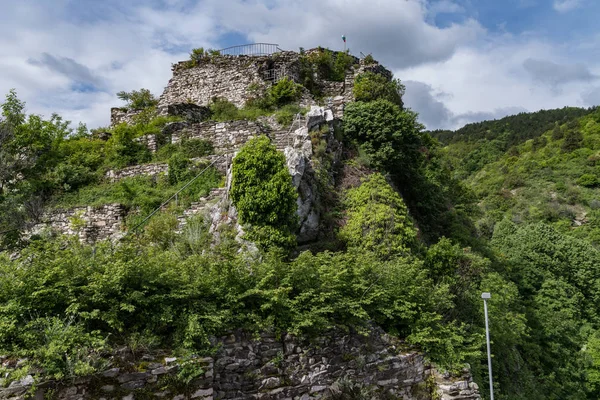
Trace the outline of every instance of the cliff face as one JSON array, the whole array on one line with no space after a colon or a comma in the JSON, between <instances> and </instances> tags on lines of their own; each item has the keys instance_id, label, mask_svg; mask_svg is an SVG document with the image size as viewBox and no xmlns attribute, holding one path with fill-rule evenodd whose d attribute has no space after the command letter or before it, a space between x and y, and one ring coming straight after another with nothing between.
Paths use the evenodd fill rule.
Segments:
<instances>
[{"instance_id":1,"label":"cliff face","mask_svg":"<svg viewBox=\"0 0 600 400\"><path fill-rule=\"evenodd\" d=\"M278 336L268 333L255 337L240 331L233 332L228 336L212 339L218 350L212 357L179 359L160 352L139 355L133 360L131 353L124 352L113 355L110 368L92 377L78 378L73 383L42 382L33 389L36 398L52 398L64 400L87 399L138 399L163 398L180 400L187 399L293 399L302 400L323 398L338 399L351 399L357 393L364 394L364 398L418 400L440 399L447 400L479 400L478 388L468 375L451 377L441 374L425 361L422 355L406 347L402 342L387 335L378 328L372 328L367 336L333 330L329 335L309 341L289 335ZM23 399L27 391L31 390L34 377L30 375L12 383L8 388L0 389L0 399ZM184 372L194 377L187 382L183 381ZM15 365L17 360L3 360L6 365Z\"/></svg>"}]
</instances>

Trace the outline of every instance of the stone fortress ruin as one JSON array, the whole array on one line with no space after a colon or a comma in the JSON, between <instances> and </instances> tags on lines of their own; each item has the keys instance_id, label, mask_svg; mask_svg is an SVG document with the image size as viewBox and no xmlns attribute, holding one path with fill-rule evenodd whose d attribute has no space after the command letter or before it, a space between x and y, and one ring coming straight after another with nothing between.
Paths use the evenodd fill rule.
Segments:
<instances>
[{"instance_id":1,"label":"stone fortress ruin","mask_svg":"<svg viewBox=\"0 0 600 400\"><path fill-rule=\"evenodd\" d=\"M392 78L392 73L372 59L367 61L352 56L352 65L346 70L343 81L332 81L316 72L312 80L323 96L317 99L304 87L299 102L301 106L311 110L302 118L298 115L291 127L283 127L272 117L260 117L257 121L241 120L222 122L206 120L210 113L208 106L214 99L224 99L240 107L284 77L301 84L302 58L324 50L318 47L304 52L283 51L276 45L254 44L228 48L221 54L206 55L192 64L188 60L172 64L173 75L158 100L158 115L182 117L183 121L168 124L161 133L162 144L154 134L138 138L153 153L167 143L178 143L183 137L208 140L212 143L215 155L199 161L209 161L230 180L230 162L236 151L251 138L265 133L279 150L284 152L294 184L299 191L298 206L300 229L297 234L299 244L316 240L319 229L320 217L318 209L319 196L314 177L311 132L327 132L321 135L327 143L327 152L332 152L336 162L341 154L341 145L333 136L333 127L342 118L345 105L354 100L353 91L354 79L366 70ZM117 204L97 208L83 207L73 210L58 210L47 212L29 233L37 233L48 228L63 234L78 234L81 240L89 242L122 237L126 211ZM227 200L228 187L216 189L206 199L199 199L180 218L183 226L186 217L201 211L210 214L214 228L221 223L236 223L236 213ZM164 163L131 166L121 170L109 170L104 178L110 183L131 176L168 174L168 165ZM135 116L144 110L111 108L111 127L123 123L133 124ZM74 220L79 224L79 229L75 229Z\"/></svg>"},{"instance_id":2,"label":"stone fortress ruin","mask_svg":"<svg viewBox=\"0 0 600 400\"><path fill-rule=\"evenodd\" d=\"M391 78L392 74L375 61L354 58L342 81L331 81L318 74L312 78L324 97L316 99L307 89L301 94L300 105L309 109L305 116L298 115L290 126L281 126L273 116L259 117L256 121L242 120L219 122L206 119L210 112L208 105L216 98L225 99L239 107L284 77L301 84L302 54L267 47L270 51L253 52L254 46L242 46L224 54L205 56L192 66L188 60L172 66L173 75L159 99L157 110L160 115L180 116L184 120L167 124L160 135L147 135L138 139L153 153L169 143L178 143L184 138L196 138L211 141L214 154L199 160L211 164L225 176L225 187L213 189L206 197L197 199L178 219L181 230L189 217L202 213L210 223L210 231L217 237L218 226L225 223L235 226L241 241L243 231L237 222L237 212L227 197L231 181L231 162L237 150L249 140L264 133L284 155L293 184L298 189L299 244L317 241L322 218L320 205L321 195L315 172L318 161L312 139L317 138L334 164L342 159L342 147L335 136L335 128L343 116L345 105L354 100L353 88L355 78L366 70ZM456 379L435 369L417 351L404 349L404 344L374 327L368 337L340 332L320 338L317 347L288 335L279 339L268 333L258 338L248 336L240 331L218 339L222 349L215 355L201 359L203 373L186 396L159 387L157 378L174 375L179 367L177 359L158 354L147 354L148 371L129 372L131 366L110 369L97 376L82 378L58 390L56 398L70 400L89 398L110 398L135 399L142 387L152 398L193 399L306 399L325 398L326 393L341 393L338 381L340 377L395 394L397 398L427 400L434 393L442 400L481 400L478 389L467 369ZM49 228L63 234L76 235L83 241L91 243L105 239L115 240L123 236L127 210L121 204L109 204L99 207L81 207L47 212L29 234ZM169 166L165 163L149 163L106 172L106 182L116 182L127 177L169 175ZM110 124L132 123L141 110L112 108ZM21 399L30 388L24 380L0 392L0 399ZM322 51L314 48L304 54ZM335 177L328 171L331 181Z\"/></svg>"}]
</instances>

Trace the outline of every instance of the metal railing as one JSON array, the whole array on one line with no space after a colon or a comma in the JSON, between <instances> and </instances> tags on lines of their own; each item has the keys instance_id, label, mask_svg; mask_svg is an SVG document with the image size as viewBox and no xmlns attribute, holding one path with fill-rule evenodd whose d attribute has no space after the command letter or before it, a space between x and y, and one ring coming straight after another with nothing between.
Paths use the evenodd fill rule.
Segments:
<instances>
[{"instance_id":1,"label":"metal railing","mask_svg":"<svg viewBox=\"0 0 600 400\"><path fill-rule=\"evenodd\" d=\"M278 44L264 43L252 43L254 44L249 44L233 46L219 50L220 55L226 55L237 56L241 55L254 56L265 56L273 54L279 52L284 51L278 47Z\"/></svg>"}]
</instances>

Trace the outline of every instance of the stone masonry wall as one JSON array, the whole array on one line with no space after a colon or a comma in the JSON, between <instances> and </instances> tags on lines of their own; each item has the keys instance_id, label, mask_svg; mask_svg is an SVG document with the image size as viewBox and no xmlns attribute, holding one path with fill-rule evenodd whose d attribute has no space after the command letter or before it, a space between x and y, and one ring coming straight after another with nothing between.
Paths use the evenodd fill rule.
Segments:
<instances>
[{"instance_id":1,"label":"stone masonry wall","mask_svg":"<svg viewBox=\"0 0 600 400\"><path fill-rule=\"evenodd\" d=\"M273 56L221 56L205 57L195 66L191 68L185 66L187 62L179 62L173 66L173 76L159 99L158 109L162 113L166 113L168 105L182 103L194 103L200 106L207 106L213 97L219 97L226 98L240 108L253 94L249 88L253 85L264 86L268 78L268 71L276 71L297 80L299 75L298 54L293 52L283 52Z\"/></svg>"},{"instance_id":2,"label":"stone masonry wall","mask_svg":"<svg viewBox=\"0 0 600 400\"><path fill-rule=\"evenodd\" d=\"M111 109L111 121L110 125L115 126L121 123L133 124L133 118L144 110L129 110L121 108L116 107Z\"/></svg>"},{"instance_id":3,"label":"stone masonry wall","mask_svg":"<svg viewBox=\"0 0 600 400\"><path fill-rule=\"evenodd\" d=\"M408 348L402 341L387 335L380 329L372 328L369 336L333 331L328 335L309 342L287 334L280 337L266 333L257 337L238 331L214 341L218 349L214 356L189 360L180 360L165 353L146 354L134 360L126 349L114 356L107 370L94 376L78 378L73 382L42 382L35 385L35 398L52 398L60 400L101 399L131 400L160 398L177 400L192 399L279 399L302 400L326 398L350 398L350 391L361 387L372 399L391 398L410 400L430 400L434 395L443 400L480 400L477 384L473 383L467 371L459 378L440 374L426 362L421 354ZM32 374L20 380L10 383L7 388L0 388L0 399L22 400L35 380ZM197 377L186 386L176 379L183 364L198 370ZM10 368L18 364L17 360L4 359L2 364Z\"/></svg>"},{"instance_id":4,"label":"stone masonry wall","mask_svg":"<svg viewBox=\"0 0 600 400\"><path fill-rule=\"evenodd\" d=\"M27 236L40 233L45 229L49 229L63 234L79 236L80 240L88 243L116 237L121 233L121 229L127 211L123 205L114 203L116 204L109 204L98 207L78 207L68 210L58 210L45 213L41 219L42 222L34 226L27 234Z\"/></svg>"},{"instance_id":5,"label":"stone masonry wall","mask_svg":"<svg viewBox=\"0 0 600 400\"><path fill-rule=\"evenodd\" d=\"M152 164L146 164L130 166L120 170L110 170L106 172L105 177L107 179L111 182L116 182L124 178L140 176L157 176L161 174L168 175L169 167L167 163L154 163ZM192 158L191 160L193 164L209 163L209 164L214 162L213 166L220 172L224 174L227 170L228 159L225 157L217 155L211 155L211 156Z\"/></svg>"},{"instance_id":6,"label":"stone masonry wall","mask_svg":"<svg viewBox=\"0 0 600 400\"><path fill-rule=\"evenodd\" d=\"M105 177L111 182L115 182L125 178L139 176L156 176L162 174L168 175L168 164L164 163L160 163L156 164L146 164L130 166L120 170L110 170L106 172Z\"/></svg>"},{"instance_id":7,"label":"stone masonry wall","mask_svg":"<svg viewBox=\"0 0 600 400\"><path fill-rule=\"evenodd\" d=\"M273 81L273 77L287 76L296 81L300 82L300 53L287 51L268 56L220 56L206 57L193 67L186 67L186 62L179 62L172 67L173 75L159 100L158 110L163 114L167 114L169 105L185 103L193 103L199 106L207 106L213 97L225 98L239 107L243 107L247 100L256 95L251 86L258 88L264 87ZM382 74L391 79L392 73L376 62L368 65L364 63L364 59L355 59L356 64L347 71L346 78L343 82L333 82L324 80L317 76L315 81L321 88L325 96L332 99L339 97L337 103L347 103L353 100L352 89L355 77L362 72L369 71ZM316 104L315 99L303 99L301 103L305 105ZM307 54L318 50L310 49ZM276 71L274 76L270 71Z\"/></svg>"},{"instance_id":8,"label":"stone masonry wall","mask_svg":"<svg viewBox=\"0 0 600 400\"><path fill-rule=\"evenodd\" d=\"M208 121L194 124L190 124L185 128L172 134L172 143L179 143L182 137L207 140L211 142L216 153L227 153L242 146L246 142L254 137L266 132L266 129L258 123L252 121L242 120L223 122Z\"/></svg>"}]
</instances>

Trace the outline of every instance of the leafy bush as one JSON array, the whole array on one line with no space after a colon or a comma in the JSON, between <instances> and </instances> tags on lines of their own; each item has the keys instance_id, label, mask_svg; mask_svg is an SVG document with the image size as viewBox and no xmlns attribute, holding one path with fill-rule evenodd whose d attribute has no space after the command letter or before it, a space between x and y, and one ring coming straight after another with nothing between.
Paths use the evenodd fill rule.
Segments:
<instances>
[{"instance_id":1,"label":"leafy bush","mask_svg":"<svg viewBox=\"0 0 600 400\"><path fill-rule=\"evenodd\" d=\"M216 56L220 55L220 51L213 49L208 49L206 50L202 47L198 48L194 48L191 50L189 60L184 64L186 68L191 68L197 65L203 58L212 56Z\"/></svg>"},{"instance_id":2,"label":"leafy bush","mask_svg":"<svg viewBox=\"0 0 600 400\"><path fill-rule=\"evenodd\" d=\"M134 140L136 137L136 128L123 123L114 128L111 137L106 144L106 161L108 165L119 168L125 167L130 165L139 164L150 161L152 155L144 144Z\"/></svg>"},{"instance_id":3,"label":"leafy bush","mask_svg":"<svg viewBox=\"0 0 600 400\"><path fill-rule=\"evenodd\" d=\"M582 174L577 180L577 184L581 186L588 187L595 187L599 185L600 185L600 182L595 174Z\"/></svg>"},{"instance_id":4,"label":"leafy bush","mask_svg":"<svg viewBox=\"0 0 600 400\"><path fill-rule=\"evenodd\" d=\"M355 62L355 59L346 52L337 52L335 53L328 49L319 48L318 50L306 56L305 70L303 73L303 78L305 79L316 72L321 79L341 82L345 80L346 72Z\"/></svg>"},{"instance_id":5,"label":"leafy bush","mask_svg":"<svg viewBox=\"0 0 600 400\"><path fill-rule=\"evenodd\" d=\"M211 113L211 119L218 121L226 121L239 119L238 115L238 111L237 107L226 99L218 98L214 98L209 106Z\"/></svg>"},{"instance_id":6,"label":"leafy bush","mask_svg":"<svg viewBox=\"0 0 600 400\"><path fill-rule=\"evenodd\" d=\"M296 105L288 104L277 111L275 114L276 119L279 124L283 126L287 126L291 125L296 115L300 114L304 115L306 113L306 109L304 109Z\"/></svg>"},{"instance_id":7,"label":"leafy bush","mask_svg":"<svg viewBox=\"0 0 600 400\"><path fill-rule=\"evenodd\" d=\"M271 103L279 107L290 103L297 100L301 95L302 86L296 83L287 77L280 80L269 89L268 94Z\"/></svg>"},{"instance_id":8,"label":"leafy bush","mask_svg":"<svg viewBox=\"0 0 600 400\"><path fill-rule=\"evenodd\" d=\"M363 58L365 59L363 60L365 65L371 65L376 63L376 61L375 60L371 54L369 54Z\"/></svg>"},{"instance_id":9,"label":"leafy bush","mask_svg":"<svg viewBox=\"0 0 600 400\"><path fill-rule=\"evenodd\" d=\"M230 196L238 212L240 222L251 226L248 236L250 240L255 241L265 249L273 245L288 248L293 241L294 233L297 224L296 207L297 192L292 184L291 177L286 166L285 157L282 153L278 152L266 136L261 136L247 142L233 160L232 165L232 180Z\"/></svg>"},{"instance_id":10,"label":"leafy bush","mask_svg":"<svg viewBox=\"0 0 600 400\"><path fill-rule=\"evenodd\" d=\"M416 233L408 217L406 207L400 195L393 190L381 174L376 173L370 176L357 188L350 189L346 196L346 207L348 211L348 222L340 231L341 238L347 242L349 246L372 252L383 258L410 253L409 249L414 243Z\"/></svg>"},{"instance_id":11,"label":"leafy bush","mask_svg":"<svg viewBox=\"0 0 600 400\"><path fill-rule=\"evenodd\" d=\"M356 101L363 101L367 102L382 99L387 100L402 107L402 97L405 91L405 87L401 84L399 80L388 80L385 76L368 71L357 76L354 83L353 93Z\"/></svg>"}]
</instances>

